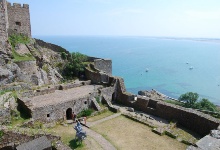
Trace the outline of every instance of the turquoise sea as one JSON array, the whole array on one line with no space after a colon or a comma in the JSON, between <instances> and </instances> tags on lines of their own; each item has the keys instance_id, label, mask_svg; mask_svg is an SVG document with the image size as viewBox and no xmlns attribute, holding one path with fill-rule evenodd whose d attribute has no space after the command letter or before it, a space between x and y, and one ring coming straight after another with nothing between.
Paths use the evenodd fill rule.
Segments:
<instances>
[{"instance_id":1,"label":"turquoise sea","mask_svg":"<svg viewBox=\"0 0 220 150\"><path fill-rule=\"evenodd\" d=\"M182 94L188 92L195 92L199 93L201 98L206 98L218 105L220 105L220 42L199 41L191 40L183 40L159 38L139 37L83 37L79 36L71 37L55 37L37 36L37 38L62 46L71 52L76 51L90 56L113 59L113 75L120 76L124 78L127 90L133 93L136 93L140 90L146 90L155 89L171 97L177 98ZM145 72L147 68L149 72ZM193 70L188 68L193 67Z\"/></svg>"}]
</instances>

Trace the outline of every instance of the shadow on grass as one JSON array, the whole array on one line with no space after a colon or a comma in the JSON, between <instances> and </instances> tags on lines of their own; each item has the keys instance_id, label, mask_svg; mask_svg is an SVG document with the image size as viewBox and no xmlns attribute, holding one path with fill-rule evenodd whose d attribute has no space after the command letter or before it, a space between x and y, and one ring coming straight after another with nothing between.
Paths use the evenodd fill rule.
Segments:
<instances>
[{"instance_id":1,"label":"shadow on grass","mask_svg":"<svg viewBox=\"0 0 220 150\"><path fill-rule=\"evenodd\" d=\"M84 147L83 146L83 143L77 142L79 141L74 139L70 141L69 142L69 147L73 149L80 148Z\"/></svg>"}]
</instances>

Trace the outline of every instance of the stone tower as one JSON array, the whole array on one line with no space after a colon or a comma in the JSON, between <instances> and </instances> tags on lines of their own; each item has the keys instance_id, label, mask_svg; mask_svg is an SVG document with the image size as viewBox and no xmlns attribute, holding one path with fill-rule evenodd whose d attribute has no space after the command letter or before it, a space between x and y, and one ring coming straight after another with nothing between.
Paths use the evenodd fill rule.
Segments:
<instances>
[{"instance_id":1,"label":"stone tower","mask_svg":"<svg viewBox=\"0 0 220 150\"><path fill-rule=\"evenodd\" d=\"M8 21L9 25L8 32L9 35L13 33L21 33L29 37L31 37L31 27L30 20L29 5L25 4L24 3L22 7L21 4L15 3L12 6L11 3L7 3L7 7Z\"/></svg>"},{"instance_id":2,"label":"stone tower","mask_svg":"<svg viewBox=\"0 0 220 150\"><path fill-rule=\"evenodd\" d=\"M31 37L31 27L30 20L29 5L25 4L24 3L22 7L21 4L14 3L13 5L12 5L5 0L0 0L0 41L6 41L9 35L13 33L21 33L29 37Z\"/></svg>"}]
</instances>

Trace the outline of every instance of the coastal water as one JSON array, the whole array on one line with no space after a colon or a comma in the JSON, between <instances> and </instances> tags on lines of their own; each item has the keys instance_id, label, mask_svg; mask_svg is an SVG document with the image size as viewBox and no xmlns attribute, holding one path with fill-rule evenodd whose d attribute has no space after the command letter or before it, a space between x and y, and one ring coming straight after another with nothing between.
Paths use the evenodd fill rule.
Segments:
<instances>
[{"instance_id":1,"label":"coastal water","mask_svg":"<svg viewBox=\"0 0 220 150\"><path fill-rule=\"evenodd\" d=\"M197 92L201 98L207 98L214 103L220 105L220 43L216 42L185 40L155 38L139 37L64 37L54 37L38 36L37 38L62 46L71 52L76 51L91 56L113 59L113 75L120 76L124 78L127 90L133 93L136 93L140 90L146 90L155 89L171 97L177 98L182 94L188 92ZM189 69L191 67L194 69Z\"/></svg>"}]
</instances>

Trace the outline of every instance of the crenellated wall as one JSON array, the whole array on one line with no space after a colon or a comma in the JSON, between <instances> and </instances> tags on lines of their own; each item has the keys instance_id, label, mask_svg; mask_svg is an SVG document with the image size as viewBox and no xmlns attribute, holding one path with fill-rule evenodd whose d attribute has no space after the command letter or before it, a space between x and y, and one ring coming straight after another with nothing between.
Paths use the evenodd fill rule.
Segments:
<instances>
[{"instance_id":1,"label":"crenellated wall","mask_svg":"<svg viewBox=\"0 0 220 150\"><path fill-rule=\"evenodd\" d=\"M11 3L8 3L7 6L7 10L9 26L9 30L8 31L9 35L13 33L21 33L28 36L29 37L31 37L31 27L30 20L29 5L25 4L24 3L22 7L21 4L15 3L12 6Z\"/></svg>"}]
</instances>

